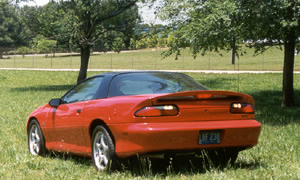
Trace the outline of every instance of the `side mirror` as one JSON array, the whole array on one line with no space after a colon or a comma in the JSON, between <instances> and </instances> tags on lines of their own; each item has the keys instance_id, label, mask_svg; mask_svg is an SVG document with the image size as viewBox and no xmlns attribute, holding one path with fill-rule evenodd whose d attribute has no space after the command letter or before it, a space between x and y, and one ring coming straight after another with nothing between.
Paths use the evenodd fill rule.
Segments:
<instances>
[{"instance_id":1,"label":"side mirror","mask_svg":"<svg viewBox=\"0 0 300 180\"><path fill-rule=\"evenodd\" d=\"M58 107L61 103L61 99L53 99L49 101L49 105L53 107Z\"/></svg>"}]
</instances>

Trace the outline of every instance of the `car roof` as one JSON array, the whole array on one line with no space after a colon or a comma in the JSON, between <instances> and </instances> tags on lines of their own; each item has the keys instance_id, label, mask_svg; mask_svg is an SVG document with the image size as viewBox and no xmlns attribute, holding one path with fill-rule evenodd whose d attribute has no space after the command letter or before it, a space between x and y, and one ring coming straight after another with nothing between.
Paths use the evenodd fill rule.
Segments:
<instances>
[{"instance_id":1,"label":"car roof","mask_svg":"<svg viewBox=\"0 0 300 180\"><path fill-rule=\"evenodd\" d=\"M115 76L123 74L139 73L161 73L176 74L182 74L177 72L163 71L159 71L143 70L135 70L133 71L121 71L111 72L107 72L95 75L93 76L102 76L100 75L109 76Z\"/></svg>"}]
</instances>

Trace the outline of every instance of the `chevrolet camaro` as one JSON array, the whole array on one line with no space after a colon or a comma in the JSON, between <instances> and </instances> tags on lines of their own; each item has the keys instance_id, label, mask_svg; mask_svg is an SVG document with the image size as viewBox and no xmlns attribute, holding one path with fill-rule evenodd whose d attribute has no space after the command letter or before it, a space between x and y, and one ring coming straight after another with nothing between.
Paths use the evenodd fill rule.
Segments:
<instances>
[{"instance_id":1,"label":"chevrolet camaro","mask_svg":"<svg viewBox=\"0 0 300 180\"><path fill-rule=\"evenodd\" d=\"M101 74L88 78L71 89L60 98L51 100L45 105L32 112L27 121L27 140L30 153L34 155L42 155L49 151L66 152L83 156L90 156L97 170L102 171L107 170L111 164L113 158L125 158L137 155L176 155L176 153L195 153L205 150L212 159L220 159L222 163L234 162L240 151L255 146L258 142L261 126L255 119L254 100L250 95L228 91L218 91L210 90L185 74L169 72L137 71L135 72L114 72Z\"/></svg>"}]
</instances>

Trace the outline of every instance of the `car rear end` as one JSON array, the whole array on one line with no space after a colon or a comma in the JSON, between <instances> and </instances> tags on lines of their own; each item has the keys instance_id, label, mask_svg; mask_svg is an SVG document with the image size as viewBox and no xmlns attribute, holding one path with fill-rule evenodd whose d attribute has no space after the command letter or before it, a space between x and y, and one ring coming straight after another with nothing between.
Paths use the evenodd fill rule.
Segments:
<instances>
[{"instance_id":1,"label":"car rear end","mask_svg":"<svg viewBox=\"0 0 300 180\"><path fill-rule=\"evenodd\" d=\"M203 91L193 91L151 96L143 96L144 100L139 103L131 112L132 116L132 122L111 124L110 128L115 137L116 143L116 154L120 157L126 157L138 154L145 154L159 152L195 152L203 149L226 148L236 148L240 150L252 147L258 143L258 139L260 132L261 124L255 120L254 101L252 97L245 94L226 91L213 91L205 90Z\"/></svg>"}]
</instances>

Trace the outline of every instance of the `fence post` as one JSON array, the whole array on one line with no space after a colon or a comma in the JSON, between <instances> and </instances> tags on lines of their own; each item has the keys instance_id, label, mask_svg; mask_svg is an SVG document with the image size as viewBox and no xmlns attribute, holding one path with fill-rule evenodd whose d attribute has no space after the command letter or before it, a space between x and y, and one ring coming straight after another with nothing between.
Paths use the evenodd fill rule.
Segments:
<instances>
[{"instance_id":1,"label":"fence post","mask_svg":"<svg viewBox=\"0 0 300 180\"><path fill-rule=\"evenodd\" d=\"M34 56L35 54L34 49L32 49L32 68L34 68Z\"/></svg>"},{"instance_id":2,"label":"fence post","mask_svg":"<svg viewBox=\"0 0 300 180\"><path fill-rule=\"evenodd\" d=\"M183 71L185 68L185 60L184 62L185 58L184 49L184 47L182 51L183 51Z\"/></svg>"},{"instance_id":3,"label":"fence post","mask_svg":"<svg viewBox=\"0 0 300 180\"><path fill-rule=\"evenodd\" d=\"M112 52L110 52L111 54L111 58L110 69L112 69L112 58L113 60L112 56Z\"/></svg>"},{"instance_id":4,"label":"fence post","mask_svg":"<svg viewBox=\"0 0 300 180\"><path fill-rule=\"evenodd\" d=\"M51 57L51 70L52 68L52 64L53 62L52 61L53 49L51 49L51 55L50 53Z\"/></svg>"},{"instance_id":5,"label":"fence post","mask_svg":"<svg viewBox=\"0 0 300 180\"><path fill-rule=\"evenodd\" d=\"M264 48L262 51L262 70L264 70Z\"/></svg>"},{"instance_id":6,"label":"fence post","mask_svg":"<svg viewBox=\"0 0 300 180\"><path fill-rule=\"evenodd\" d=\"M155 47L155 69L153 70L157 70L157 47Z\"/></svg>"},{"instance_id":7,"label":"fence post","mask_svg":"<svg viewBox=\"0 0 300 180\"><path fill-rule=\"evenodd\" d=\"M14 48L14 68L16 68L16 48Z\"/></svg>"},{"instance_id":8,"label":"fence post","mask_svg":"<svg viewBox=\"0 0 300 180\"><path fill-rule=\"evenodd\" d=\"M299 56L299 52L298 50L295 57L295 61L296 63L298 58L299 60L299 67L300 65L300 60Z\"/></svg>"},{"instance_id":9,"label":"fence post","mask_svg":"<svg viewBox=\"0 0 300 180\"><path fill-rule=\"evenodd\" d=\"M132 62L131 69L133 69L133 66L134 56L133 52L134 53L132 48L131 52L132 50Z\"/></svg>"},{"instance_id":10,"label":"fence post","mask_svg":"<svg viewBox=\"0 0 300 180\"><path fill-rule=\"evenodd\" d=\"M71 46L69 50L70 52L70 69L72 69L72 51Z\"/></svg>"},{"instance_id":11,"label":"fence post","mask_svg":"<svg viewBox=\"0 0 300 180\"><path fill-rule=\"evenodd\" d=\"M210 70L211 63L209 62L211 61L210 56L211 54L209 50L208 54L209 52L209 57L208 66L208 70Z\"/></svg>"}]
</instances>

